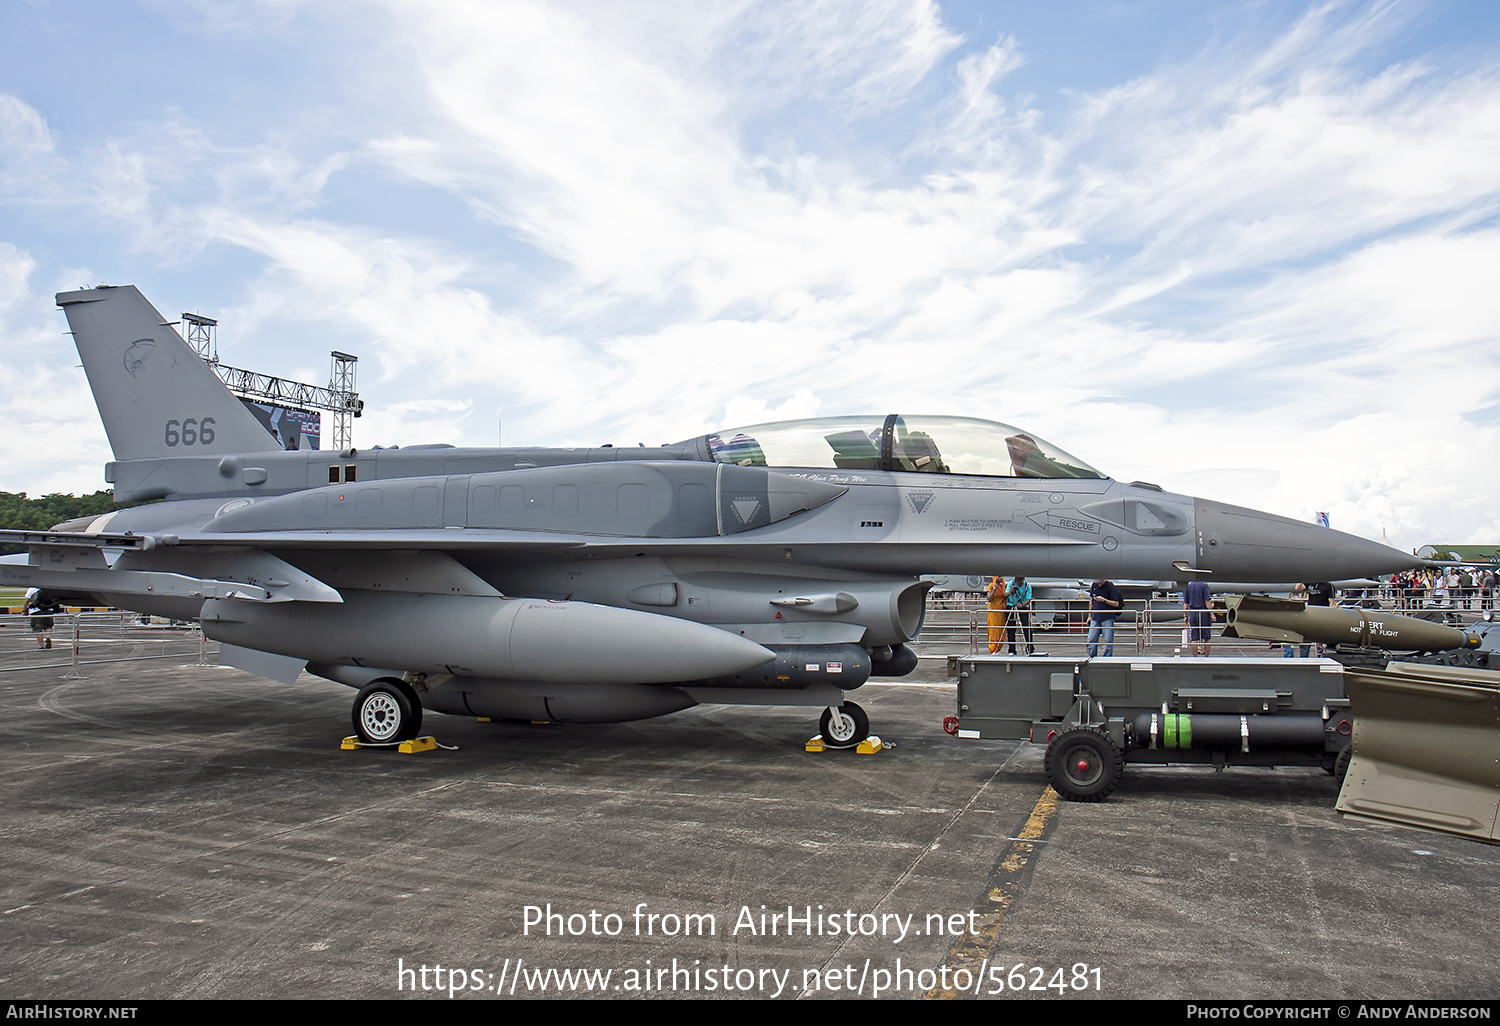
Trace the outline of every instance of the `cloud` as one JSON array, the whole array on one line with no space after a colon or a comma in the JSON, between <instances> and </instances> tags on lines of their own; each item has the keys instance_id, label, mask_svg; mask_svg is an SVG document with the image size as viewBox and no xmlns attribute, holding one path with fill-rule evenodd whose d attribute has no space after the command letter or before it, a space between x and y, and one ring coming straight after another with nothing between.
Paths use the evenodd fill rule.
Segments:
<instances>
[{"instance_id":1,"label":"cloud","mask_svg":"<svg viewBox=\"0 0 1500 1026\"><path fill-rule=\"evenodd\" d=\"M28 160L52 155L54 148L45 120L39 112L13 95L0 94L0 138L8 164L22 163Z\"/></svg>"},{"instance_id":2,"label":"cloud","mask_svg":"<svg viewBox=\"0 0 1500 1026\"><path fill-rule=\"evenodd\" d=\"M846 119L872 117L908 103L917 87L964 41L943 24L940 7L928 0L887 0L852 5L825 0L809 3L796 0L778 0L772 3L739 5L735 16L717 26L713 61L724 68L729 87L747 113L813 104Z\"/></svg>"},{"instance_id":3,"label":"cloud","mask_svg":"<svg viewBox=\"0 0 1500 1026\"><path fill-rule=\"evenodd\" d=\"M38 294L30 282L37 268L35 258L11 244L0 242L0 337L6 340L7 359L0 361L0 434L5 438L5 474L0 489L40 495L52 492L93 491L104 487L102 466L111 456L99 424L74 416L68 411L93 409L92 399L76 354L50 296Z\"/></svg>"},{"instance_id":4,"label":"cloud","mask_svg":"<svg viewBox=\"0 0 1500 1026\"><path fill-rule=\"evenodd\" d=\"M1500 153L1500 108L1494 64L1456 75L1416 60L1372 67L1362 58L1394 28L1388 7L1336 23L1332 7L1314 10L1260 53L1217 52L1213 61L1173 68L1089 98L1069 140L1085 156L1076 216L1092 224L1091 235L1132 240L1140 263L1189 260L1199 276L1315 257L1431 216L1489 216L1497 195L1492 163Z\"/></svg>"},{"instance_id":5,"label":"cloud","mask_svg":"<svg viewBox=\"0 0 1500 1026\"><path fill-rule=\"evenodd\" d=\"M218 309L248 342L307 367L309 339L360 352L369 428L421 423L487 445L503 418L507 441L671 441L728 421L886 410L984 416L1024 425L1118 476L1224 482L1227 500L1339 511L1344 523L1418 535L1481 512L1421 484L1427 474L1464 475L1463 453L1426 421L1409 424L1393 459L1354 455L1350 435L1424 416L1440 389L1444 430L1483 438L1499 398L1487 269L1495 265L1500 67L1492 59L1398 52L1410 15L1400 7L1318 6L1270 33L1249 19L1188 55L1093 92L1007 93L1018 70L1041 71L1025 37L1001 23L987 39L963 39L935 4L448 4L368 3L352 44L315 5L241 5L216 22L196 6L178 18L251 47L298 38L350 73L324 139L291 130L238 139L179 110L86 138L53 138L47 114L10 97L0 108L12 202L88 212L164 273L233 254L240 274ZM282 99L288 124L300 125L296 80Z\"/></svg>"}]
</instances>

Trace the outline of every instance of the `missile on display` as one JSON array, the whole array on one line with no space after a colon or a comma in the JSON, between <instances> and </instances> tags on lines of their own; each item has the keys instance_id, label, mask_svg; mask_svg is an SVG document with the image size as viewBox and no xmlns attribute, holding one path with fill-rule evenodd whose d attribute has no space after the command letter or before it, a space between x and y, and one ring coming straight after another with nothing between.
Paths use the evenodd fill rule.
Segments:
<instances>
[{"instance_id":1,"label":"missile on display","mask_svg":"<svg viewBox=\"0 0 1500 1026\"><path fill-rule=\"evenodd\" d=\"M1301 600L1250 594L1226 598L1227 616L1223 636L1288 644L1314 643L1400 651L1431 652L1478 647L1482 643L1479 635L1418 618L1373 610L1309 605Z\"/></svg>"}]
</instances>

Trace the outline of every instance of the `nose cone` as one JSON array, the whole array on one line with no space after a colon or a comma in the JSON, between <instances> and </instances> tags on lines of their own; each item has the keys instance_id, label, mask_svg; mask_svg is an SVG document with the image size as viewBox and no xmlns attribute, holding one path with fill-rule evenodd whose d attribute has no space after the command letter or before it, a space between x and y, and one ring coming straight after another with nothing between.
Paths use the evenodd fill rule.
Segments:
<instances>
[{"instance_id":1,"label":"nose cone","mask_svg":"<svg viewBox=\"0 0 1500 1026\"><path fill-rule=\"evenodd\" d=\"M1213 572L1212 580L1242 582L1335 581L1385 574L1420 566L1421 560L1400 550L1335 530L1250 509L1195 498L1196 567Z\"/></svg>"}]
</instances>

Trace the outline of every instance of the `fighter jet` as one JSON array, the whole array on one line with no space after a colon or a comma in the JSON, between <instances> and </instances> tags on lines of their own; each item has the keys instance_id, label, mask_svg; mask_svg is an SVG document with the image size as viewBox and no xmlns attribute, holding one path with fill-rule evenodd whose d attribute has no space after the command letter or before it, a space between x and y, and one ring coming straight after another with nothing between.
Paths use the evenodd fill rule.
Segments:
<instances>
[{"instance_id":1,"label":"fighter jet","mask_svg":"<svg viewBox=\"0 0 1500 1026\"><path fill-rule=\"evenodd\" d=\"M29 546L25 562L0 565L0 581L202 624L227 663L290 682L303 670L358 689L351 718L364 741L382 744L416 736L424 711L550 721L611 722L658 716L702 703L818 706L825 742L852 747L868 735L868 717L844 695L874 675L901 676L917 665L909 643L922 628L929 574L1021 574L1043 577L1256 581L1337 579L1409 568L1415 558L1380 544L1298 521L1112 479L1027 430L976 419L895 414L796 421L723 430L655 448L483 449L425 446L333 452L283 450L134 286L102 287L59 294L115 457L104 472L119 502L160 500L39 532L0 532L0 540Z\"/></svg>"}]
</instances>

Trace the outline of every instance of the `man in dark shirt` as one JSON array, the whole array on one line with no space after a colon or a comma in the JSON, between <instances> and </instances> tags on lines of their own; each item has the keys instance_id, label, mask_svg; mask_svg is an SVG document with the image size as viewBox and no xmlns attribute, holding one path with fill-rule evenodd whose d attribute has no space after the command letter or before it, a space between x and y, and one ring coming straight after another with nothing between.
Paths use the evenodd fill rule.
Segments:
<instances>
[{"instance_id":1,"label":"man in dark shirt","mask_svg":"<svg viewBox=\"0 0 1500 1026\"><path fill-rule=\"evenodd\" d=\"M1195 580L1188 584L1184 592L1184 607L1188 625L1191 656L1208 656L1210 652L1211 624L1211 615L1208 611L1211 603L1211 592L1207 582Z\"/></svg>"},{"instance_id":2,"label":"man in dark shirt","mask_svg":"<svg viewBox=\"0 0 1500 1026\"><path fill-rule=\"evenodd\" d=\"M1093 659L1098 653L1099 638L1102 632L1105 658L1112 656L1115 620L1123 604L1119 590L1107 579L1094 580L1090 590L1090 625L1087 637L1088 656Z\"/></svg>"}]
</instances>

